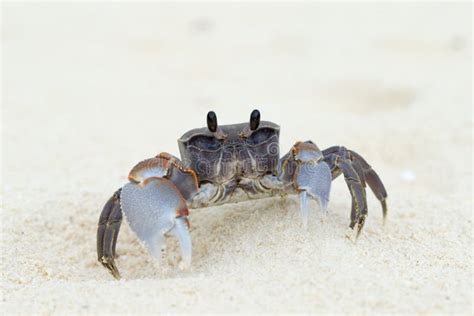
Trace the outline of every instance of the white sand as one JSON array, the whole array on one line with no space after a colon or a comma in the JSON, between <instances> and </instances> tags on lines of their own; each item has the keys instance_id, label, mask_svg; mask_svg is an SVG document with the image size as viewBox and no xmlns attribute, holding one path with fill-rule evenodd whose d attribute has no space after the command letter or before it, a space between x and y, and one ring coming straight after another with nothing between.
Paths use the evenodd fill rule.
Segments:
<instances>
[{"instance_id":1,"label":"white sand","mask_svg":"<svg viewBox=\"0 0 474 316\"><path fill-rule=\"evenodd\" d=\"M472 186L471 5L324 5L109 5L51 5L5 5L3 13L3 112L1 285L3 313L180 312L232 312L457 313L472 313ZM194 253L190 271L178 271L177 243L171 240L167 266L158 269L124 223L118 242L118 266L124 278L119 283L96 261L95 238L98 217L105 200L125 182L129 169L140 160L165 150L178 155L176 139L190 128L203 126L207 111L214 108L221 123L245 122L254 106L261 110L263 119L281 123L281 150L285 153L296 140L312 139L322 148L341 143L361 153L380 174L389 192L389 223L382 228L379 202L369 193L369 219L357 245L344 238L350 211L350 197L342 177L334 183L328 217L314 208L307 233L302 231L296 199L271 199L194 211L191 216Z\"/></svg>"}]
</instances>

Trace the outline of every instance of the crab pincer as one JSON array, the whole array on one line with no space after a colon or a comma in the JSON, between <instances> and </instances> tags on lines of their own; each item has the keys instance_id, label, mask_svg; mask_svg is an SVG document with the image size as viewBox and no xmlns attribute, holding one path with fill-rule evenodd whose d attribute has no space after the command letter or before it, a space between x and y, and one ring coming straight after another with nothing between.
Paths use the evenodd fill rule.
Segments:
<instances>
[{"instance_id":1,"label":"crab pincer","mask_svg":"<svg viewBox=\"0 0 474 316\"><path fill-rule=\"evenodd\" d=\"M121 205L124 215L130 227L154 258L161 260L166 247L165 238L166 235L171 235L177 238L179 242L181 250L182 262L185 267L189 267L191 262L192 248L191 241L188 229L188 209L184 199L173 183L167 179L156 177L150 177L139 183L128 183L122 188L121 201Z\"/></svg>"},{"instance_id":2,"label":"crab pincer","mask_svg":"<svg viewBox=\"0 0 474 316\"><path fill-rule=\"evenodd\" d=\"M306 229L308 220L309 212L307 201L308 196L318 201L321 210L326 211L330 193L332 177L330 167L325 163L323 154L313 142L297 142L286 156L282 160L282 180L292 183L299 195L300 203L300 209L303 225Z\"/></svg>"}]
</instances>

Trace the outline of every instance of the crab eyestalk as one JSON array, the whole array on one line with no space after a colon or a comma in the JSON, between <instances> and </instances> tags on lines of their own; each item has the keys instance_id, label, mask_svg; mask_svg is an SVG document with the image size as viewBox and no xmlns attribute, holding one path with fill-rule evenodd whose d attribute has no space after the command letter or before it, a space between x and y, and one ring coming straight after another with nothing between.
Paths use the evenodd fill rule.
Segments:
<instances>
[{"instance_id":1,"label":"crab eyestalk","mask_svg":"<svg viewBox=\"0 0 474 316\"><path fill-rule=\"evenodd\" d=\"M210 131L214 133L217 131L218 124L217 121L217 117L214 111L209 111L207 115L207 126Z\"/></svg>"},{"instance_id":2,"label":"crab eyestalk","mask_svg":"<svg viewBox=\"0 0 474 316\"><path fill-rule=\"evenodd\" d=\"M250 118L250 129L253 131L257 129L260 123L260 112L256 109L252 111Z\"/></svg>"}]
</instances>

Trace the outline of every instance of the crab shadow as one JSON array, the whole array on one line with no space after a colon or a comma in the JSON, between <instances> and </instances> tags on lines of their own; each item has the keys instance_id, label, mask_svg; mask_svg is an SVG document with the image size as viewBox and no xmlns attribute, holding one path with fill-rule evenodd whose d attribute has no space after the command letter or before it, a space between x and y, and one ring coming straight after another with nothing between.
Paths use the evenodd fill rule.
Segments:
<instances>
[{"instance_id":1,"label":"crab shadow","mask_svg":"<svg viewBox=\"0 0 474 316\"><path fill-rule=\"evenodd\" d=\"M324 257L324 252L349 242L344 236L349 221L350 201L342 202L338 199L330 204L328 213L321 212L315 200L310 202L311 213L308 228L304 229L299 214L299 199L291 195L283 198L278 196L262 199L191 210L189 218L191 223L190 231L193 247L193 260L190 270L180 270L180 249L177 240L171 237L167 238L167 250L164 260L159 264L139 242L124 220L117 244L117 252L119 256L116 261L124 280L149 279L167 279L193 277L197 275L206 275L220 271L233 274L231 262L252 268L261 264L276 266L287 264L286 257L290 256L299 262L307 262L319 257ZM104 280L112 280L110 275L104 271ZM96 261L93 266L98 267L101 265ZM334 190L342 192L344 188Z\"/></svg>"},{"instance_id":2,"label":"crab shadow","mask_svg":"<svg viewBox=\"0 0 474 316\"><path fill-rule=\"evenodd\" d=\"M270 248L279 238L280 242L288 234L303 236L297 210L297 201L295 197L288 197L284 199L275 197L259 200L253 200L232 204L228 204L201 209L191 210L189 218L191 223L190 232L193 245L193 261L190 269L183 271L179 268L180 258L180 249L177 240L171 237L167 238L167 249L164 261L159 264L148 253L133 234L124 220L117 244L117 252L119 256L117 264L123 278L128 280L152 278L166 279L170 278L192 276L197 273L202 274L212 273L215 269L225 269L229 261L240 260L250 262L257 260L262 256L262 248Z\"/></svg>"},{"instance_id":3,"label":"crab shadow","mask_svg":"<svg viewBox=\"0 0 474 316\"><path fill-rule=\"evenodd\" d=\"M257 262L270 262L276 265L280 262L286 264L280 257L295 256L302 261L308 260L308 253L299 254L302 244L312 254L318 253L320 245L331 244L335 238L343 240L344 228L346 224L343 217L338 214L321 214L315 201L311 206L313 210L307 230L303 229L299 213L298 199L295 195L283 198L276 197L259 200L253 200L196 210L192 210L190 215L191 227L190 231L193 244L193 263L190 271L183 272L178 269L179 263L179 245L175 239L169 238L167 243L168 247L166 268L158 273L148 269L154 266L149 264L142 270L128 276L132 278L148 277L155 275L162 278L180 276L212 273L217 270L226 271L230 269L229 262L238 262L240 266L253 266ZM340 234L336 233L338 229Z\"/></svg>"}]
</instances>

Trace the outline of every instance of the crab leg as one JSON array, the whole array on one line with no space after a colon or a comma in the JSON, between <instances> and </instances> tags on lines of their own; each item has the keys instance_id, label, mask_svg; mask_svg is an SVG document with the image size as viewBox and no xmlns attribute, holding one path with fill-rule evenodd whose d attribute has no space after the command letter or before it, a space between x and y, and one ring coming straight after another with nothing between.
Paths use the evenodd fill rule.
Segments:
<instances>
[{"instance_id":1,"label":"crab leg","mask_svg":"<svg viewBox=\"0 0 474 316\"><path fill-rule=\"evenodd\" d=\"M381 180L376 172L372 168L365 160L364 158L354 151L350 150L350 154L354 157L354 161L360 164L364 171L365 180L378 200L380 201L382 207L384 223L385 223L387 214L387 207L386 203L387 193L385 188Z\"/></svg>"},{"instance_id":2,"label":"crab leg","mask_svg":"<svg viewBox=\"0 0 474 316\"><path fill-rule=\"evenodd\" d=\"M342 159L336 159L336 166L341 170L352 197L352 202L351 219L350 228L354 229L357 224L356 237L359 236L364 225L367 214L367 207L366 194L365 189L357 173L351 164L350 161Z\"/></svg>"},{"instance_id":3,"label":"crab leg","mask_svg":"<svg viewBox=\"0 0 474 316\"><path fill-rule=\"evenodd\" d=\"M325 162L330 166L333 178L334 179L340 175L342 171L335 164L337 157L342 157L350 161L353 167L357 173L361 182L364 187L368 184L374 194L381 204L383 213L383 219L385 224L387 213L387 206L386 202L387 194L386 190L378 175L366 161L362 156L352 150L348 150L344 147L340 146L334 146L323 150Z\"/></svg>"},{"instance_id":4,"label":"crab leg","mask_svg":"<svg viewBox=\"0 0 474 316\"><path fill-rule=\"evenodd\" d=\"M99 219L99 225L97 235L97 251L98 259L112 274L116 279L120 279L120 274L115 264L114 260L116 257L115 249L118 235L120 229L122 218L122 213L120 205L120 199L121 189L119 189L108 201L105 205Z\"/></svg>"}]
</instances>

